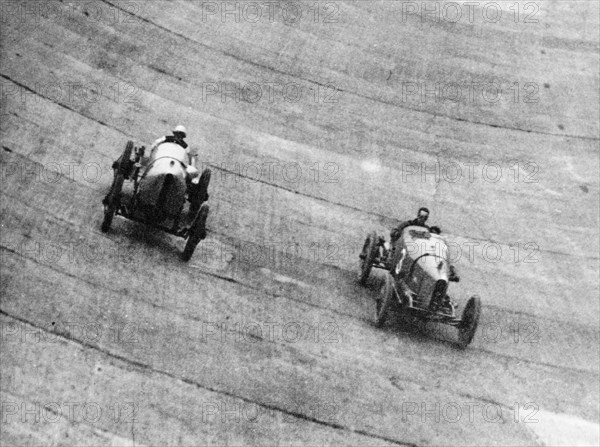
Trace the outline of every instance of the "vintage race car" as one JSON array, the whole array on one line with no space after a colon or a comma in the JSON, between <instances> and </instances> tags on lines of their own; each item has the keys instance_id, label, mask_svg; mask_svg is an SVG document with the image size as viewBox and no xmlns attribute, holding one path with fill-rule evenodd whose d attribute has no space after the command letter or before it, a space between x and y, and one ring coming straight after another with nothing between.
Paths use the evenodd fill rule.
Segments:
<instances>
[{"instance_id":1,"label":"vintage race car","mask_svg":"<svg viewBox=\"0 0 600 447\"><path fill-rule=\"evenodd\" d=\"M456 305L447 293L449 282L453 279L445 240L439 235L429 232L427 228L418 226L409 226L403 229L401 237L394 242L391 247L386 248L385 239L372 232L366 239L360 257L360 267L359 282L365 285L373 268L385 270L384 283L377 300L375 316L377 326L382 326L392 308L422 320L439 322L457 327L459 345L464 348L472 341L477 328L481 310L481 304L479 296L472 296L468 301L459 319L456 315Z\"/></svg>"},{"instance_id":2,"label":"vintage race car","mask_svg":"<svg viewBox=\"0 0 600 447\"><path fill-rule=\"evenodd\" d=\"M206 237L206 222L209 212L207 191L211 173L209 169L205 169L199 177L191 179L186 166L187 156L184 148L174 143L162 143L152 151L144 168L141 163L145 147L134 147L133 141L128 141L125 150L113 166L114 176L112 186L104 201L104 217L101 228L104 233L110 230L114 215L118 215L159 228L169 233L186 239L186 244L181 257L186 261L190 259L198 243Z\"/></svg>"}]
</instances>

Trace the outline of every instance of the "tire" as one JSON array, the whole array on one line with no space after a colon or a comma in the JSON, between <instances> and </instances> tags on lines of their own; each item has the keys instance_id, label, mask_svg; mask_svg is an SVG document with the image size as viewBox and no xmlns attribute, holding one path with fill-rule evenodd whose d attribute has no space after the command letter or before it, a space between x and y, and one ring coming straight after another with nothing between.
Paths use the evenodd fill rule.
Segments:
<instances>
[{"instance_id":1,"label":"tire","mask_svg":"<svg viewBox=\"0 0 600 447\"><path fill-rule=\"evenodd\" d=\"M206 223L209 212L209 207L207 204L203 204L200 209L190 229L182 255L182 259L186 262L190 260L198 243L206 237Z\"/></svg>"},{"instance_id":2,"label":"tire","mask_svg":"<svg viewBox=\"0 0 600 447\"><path fill-rule=\"evenodd\" d=\"M198 185L194 187L192 195L190 202L190 208L189 213L195 214L199 209L202 203L206 202L208 199L208 186L210 182L211 177L211 173L210 169L205 169L202 173L199 180Z\"/></svg>"},{"instance_id":3,"label":"tire","mask_svg":"<svg viewBox=\"0 0 600 447\"><path fill-rule=\"evenodd\" d=\"M120 202L120 197L124 181L123 175L116 170L115 180L114 178L109 195L109 201L105 208L104 213L104 218L101 227L102 232L108 232L111 226L113 218L119 206Z\"/></svg>"},{"instance_id":4,"label":"tire","mask_svg":"<svg viewBox=\"0 0 600 447\"><path fill-rule=\"evenodd\" d=\"M103 221L101 227L101 231L105 233L109 231L111 226L114 215L114 211L109 210L110 206L108 206L106 210L105 208Z\"/></svg>"},{"instance_id":5,"label":"tire","mask_svg":"<svg viewBox=\"0 0 600 447\"><path fill-rule=\"evenodd\" d=\"M476 332L481 312L481 301L479 297L475 295L469 299L463 311L461 321L458 327L458 332L459 344L462 349L466 348L472 341Z\"/></svg>"},{"instance_id":6,"label":"tire","mask_svg":"<svg viewBox=\"0 0 600 447\"><path fill-rule=\"evenodd\" d=\"M210 181L211 177L211 173L210 169L204 169L200 177L198 184L198 195L201 201L203 202L207 200L208 192L208 188Z\"/></svg>"},{"instance_id":7,"label":"tire","mask_svg":"<svg viewBox=\"0 0 600 447\"><path fill-rule=\"evenodd\" d=\"M372 267L373 262L377 255L378 245L378 238L375 232L368 235L364 243L359 264L360 269L359 280L359 284L365 285L369 277Z\"/></svg>"},{"instance_id":8,"label":"tire","mask_svg":"<svg viewBox=\"0 0 600 447\"><path fill-rule=\"evenodd\" d=\"M132 166L131 156L134 146L133 141L128 141L125 149L122 155L119 160L117 171L125 178L127 178Z\"/></svg>"},{"instance_id":9,"label":"tire","mask_svg":"<svg viewBox=\"0 0 600 447\"><path fill-rule=\"evenodd\" d=\"M105 208L103 221L101 227L102 232L108 232L111 226L113 218L120 204L120 197L126 173L130 167L130 159L133 148L133 141L128 141L125 149L118 161L114 173L114 177L108 197L108 202Z\"/></svg>"},{"instance_id":10,"label":"tire","mask_svg":"<svg viewBox=\"0 0 600 447\"><path fill-rule=\"evenodd\" d=\"M380 291L380 294L376 302L375 315L375 327L382 327L384 324L394 303L395 298L394 281L393 277L388 273L385 274L385 282Z\"/></svg>"}]
</instances>

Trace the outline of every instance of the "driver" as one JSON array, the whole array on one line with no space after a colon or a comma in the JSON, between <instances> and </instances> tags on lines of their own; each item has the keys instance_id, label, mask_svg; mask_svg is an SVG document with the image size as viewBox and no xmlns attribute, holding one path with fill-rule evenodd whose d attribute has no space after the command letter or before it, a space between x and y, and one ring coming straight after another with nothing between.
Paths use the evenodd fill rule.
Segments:
<instances>
[{"instance_id":1,"label":"driver","mask_svg":"<svg viewBox=\"0 0 600 447\"><path fill-rule=\"evenodd\" d=\"M183 125L177 125L173 131L172 130L173 135L164 136L156 140L149 149L151 154L160 144L168 142L169 143L174 143L179 145L185 149L186 154L188 158L188 164L192 166L192 157L188 149L188 145L185 141L187 131Z\"/></svg>"},{"instance_id":2,"label":"driver","mask_svg":"<svg viewBox=\"0 0 600 447\"><path fill-rule=\"evenodd\" d=\"M172 132L174 134L170 135L164 136L156 140L149 149L150 156L155 149L161 144L166 143L174 143L184 148L187 158L185 165L187 177L186 181L190 182L199 175L199 171L194 165L194 158L188 149L188 145L185 141L187 131L183 125L177 125ZM144 156L142 164L146 166L150 157L149 157Z\"/></svg>"},{"instance_id":3,"label":"driver","mask_svg":"<svg viewBox=\"0 0 600 447\"><path fill-rule=\"evenodd\" d=\"M391 230L390 234L391 242L393 243L401 237L403 229L409 226L414 225L425 227L429 230L429 227L425 223L429 216L429 209L425 207L421 207L418 212L417 218L412 220L408 220L403 222L397 227Z\"/></svg>"},{"instance_id":4,"label":"driver","mask_svg":"<svg viewBox=\"0 0 600 447\"><path fill-rule=\"evenodd\" d=\"M425 207L421 207L418 212L417 218L415 219L402 222L398 227L392 229L390 233L390 241L388 244L383 237L380 237L379 246L382 247L381 253L381 257L384 261L384 263L392 259L395 242L401 237L403 229L412 225L416 225L424 227L429 230L429 227L424 223L427 221L429 214L429 210Z\"/></svg>"},{"instance_id":5,"label":"driver","mask_svg":"<svg viewBox=\"0 0 600 447\"><path fill-rule=\"evenodd\" d=\"M418 212L417 218L403 222L397 227L391 230L390 235L392 248L393 250L394 245L393 243L401 237L403 229L412 225L417 226L421 226L428 229L431 233L439 235L441 234L441 229L437 226L428 227L425 223L429 216L429 209L425 207L421 207ZM458 282L460 279L454 266L450 263L449 268L449 281Z\"/></svg>"}]
</instances>

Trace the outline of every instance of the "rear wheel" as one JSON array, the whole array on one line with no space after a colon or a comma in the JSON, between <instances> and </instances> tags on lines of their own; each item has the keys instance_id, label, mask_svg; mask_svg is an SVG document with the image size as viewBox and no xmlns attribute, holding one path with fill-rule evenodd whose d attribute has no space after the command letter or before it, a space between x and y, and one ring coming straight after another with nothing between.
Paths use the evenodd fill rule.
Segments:
<instances>
[{"instance_id":1,"label":"rear wheel","mask_svg":"<svg viewBox=\"0 0 600 447\"><path fill-rule=\"evenodd\" d=\"M111 226L113 218L120 204L121 194L125 176L130 168L131 164L130 158L134 146L132 141L128 141L125 149L118 161L114 170L114 178L108 195L105 200L105 205L104 216L101 228L102 232L108 232Z\"/></svg>"},{"instance_id":2,"label":"rear wheel","mask_svg":"<svg viewBox=\"0 0 600 447\"><path fill-rule=\"evenodd\" d=\"M372 232L366 239L360 256L360 260L359 267L360 267L359 282L364 285L367 281L371 272L373 263L377 255L378 245L378 238L375 232Z\"/></svg>"},{"instance_id":3,"label":"rear wheel","mask_svg":"<svg viewBox=\"0 0 600 447\"><path fill-rule=\"evenodd\" d=\"M376 327L382 327L386 320L395 300L394 279L389 273L386 273L384 285L382 287L376 302L375 323Z\"/></svg>"},{"instance_id":4,"label":"rear wheel","mask_svg":"<svg viewBox=\"0 0 600 447\"><path fill-rule=\"evenodd\" d=\"M463 312L461 322L458 327L458 332L459 344L462 348L466 348L472 341L476 332L481 312L481 301L479 297L475 295L470 298Z\"/></svg>"},{"instance_id":5,"label":"rear wheel","mask_svg":"<svg viewBox=\"0 0 600 447\"><path fill-rule=\"evenodd\" d=\"M206 237L206 223L209 211L209 207L207 204L203 204L200 209L189 231L184 250L182 254L182 259L185 261L189 261L193 254L198 243Z\"/></svg>"}]
</instances>

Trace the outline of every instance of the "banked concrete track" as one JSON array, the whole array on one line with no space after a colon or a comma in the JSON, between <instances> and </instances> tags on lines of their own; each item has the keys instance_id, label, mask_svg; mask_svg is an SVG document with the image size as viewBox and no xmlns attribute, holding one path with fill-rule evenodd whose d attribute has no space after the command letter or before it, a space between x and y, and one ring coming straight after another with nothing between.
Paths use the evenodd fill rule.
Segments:
<instances>
[{"instance_id":1,"label":"banked concrete track","mask_svg":"<svg viewBox=\"0 0 600 447\"><path fill-rule=\"evenodd\" d=\"M257 20L248 10L239 19L218 14L236 3L153 2L54 3L53 14L40 15L37 2L19 2L26 15L4 1L1 37L2 127L1 445L511 445L597 443L599 410L598 186L598 2L536 1L540 11L502 2L502 18L493 24L482 19L483 3L454 23L418 14L399 2L333 2L329 4L299 3L304 15L292 24L293 12L282 0ZM386 234L399 218L412 217L421 204L433 210L431 218L461 250L459 284L453 286L455 299L463 304L475 292L483 298L483 314L474 343L464 352L455 348L451 330L417 327L397 317L382 330L372 326L377 276L366 289L356 285L357 254L368 230ZM187 125L190 143L203 162L212 166L210 233L187 265L177 258L183 242L118 217L110 234L100 233L101 200L113 178L109 168L128 140L147 145L179 122ZM452 85L462 85L462 98L454 102L412 92L439 84L450 97ZM238 99L208 92L247 86ZM501 95L475 87L469 97L470 83L501 86ZM421 166L443 166L438 183L430 171L423 179ZM454 182L456 165L463 176Z\"/></svg>"}]
</instances>

